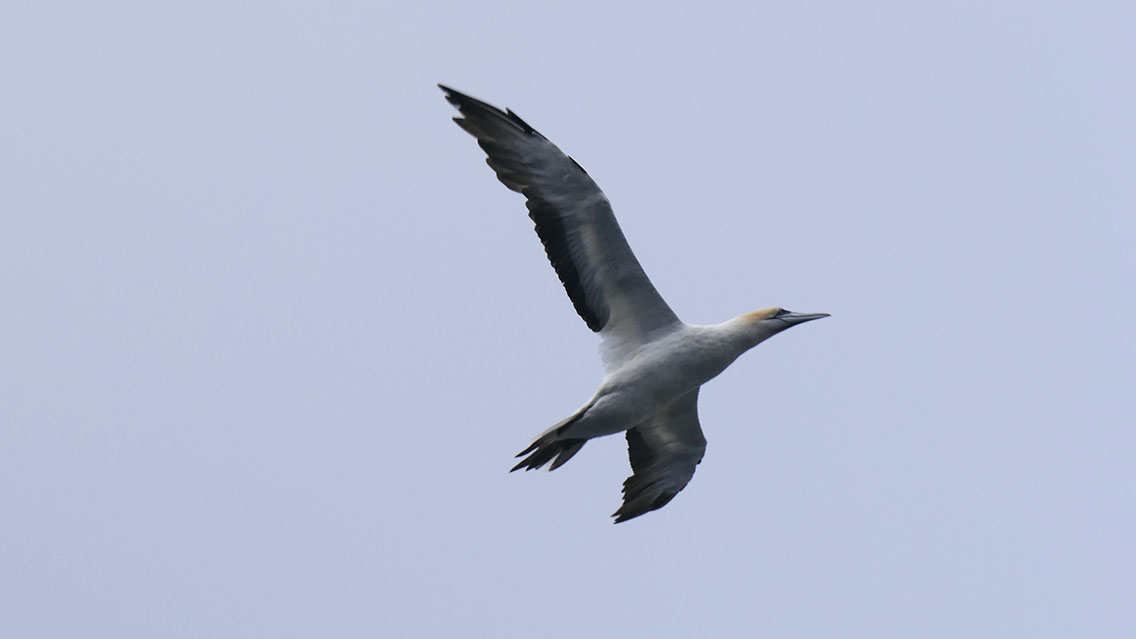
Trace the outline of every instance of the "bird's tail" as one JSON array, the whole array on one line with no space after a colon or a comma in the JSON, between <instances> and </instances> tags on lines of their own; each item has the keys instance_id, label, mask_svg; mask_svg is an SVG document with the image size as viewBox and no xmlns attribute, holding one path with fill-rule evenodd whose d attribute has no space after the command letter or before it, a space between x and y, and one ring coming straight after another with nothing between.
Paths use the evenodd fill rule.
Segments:
<instances>
[{"instance_id":1,"label":"bird's tail","mask_svg":"<svg viewBox=\"0 0 1136 639\"><path fill-rule=\"evenodd\" d=\"M530 470L539 469L551 461L550 471L558 468L571 459L587 442L589 438L563 438L559 436L566 428L578 420L590 408L590 404L568 418L544 432L527 448L515 456L525 458L510 470L510 473L521 469Z\"/></svg>"},{"instance_id":2,"label":"bird's tail","mask_svg":"<svg viewBox=\"0 0 1136 639\"><path fill-rule=\"evenodd\" d=\"M571 439L559 440L546 435L537 439L527 448L517 455L517 457L527 456L522 461L512 468L510 472L522 469L528 470L539 469L552 460L549 470L555 470L573 457L583 446L588 439Z\"/></svg>"}]
</instances>

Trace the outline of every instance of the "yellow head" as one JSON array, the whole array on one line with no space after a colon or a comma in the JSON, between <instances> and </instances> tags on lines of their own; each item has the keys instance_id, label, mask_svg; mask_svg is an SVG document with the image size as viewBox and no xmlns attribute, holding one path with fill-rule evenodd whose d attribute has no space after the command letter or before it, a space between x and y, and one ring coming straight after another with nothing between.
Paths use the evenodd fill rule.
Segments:
<instances>
[{"instance_id":1,"label":"yellow head","mask_svg":"<svg viewBox=\"0 0 1136 639\"><path fill-rule=\"evenodd\" d=\"M796 325L813 320L828 317L828 313L799 313L776 307L772 307L754 311L743 315L739 318L747 328L746 332L754 337L759 342Z\"/></svg>"},{"instance_id":2,"label":"yellow head","mask_svg":"<svg viewBox=\"0 0 1136 639\"><path fill-rule=\"evenodd\" d=\"M771 319L777 316L778 313L784 312L784 309L777 307L771 307L753 311L745 314L742 317L749 322L758 322L762 320Z\"/></svg>"}]
</instances>

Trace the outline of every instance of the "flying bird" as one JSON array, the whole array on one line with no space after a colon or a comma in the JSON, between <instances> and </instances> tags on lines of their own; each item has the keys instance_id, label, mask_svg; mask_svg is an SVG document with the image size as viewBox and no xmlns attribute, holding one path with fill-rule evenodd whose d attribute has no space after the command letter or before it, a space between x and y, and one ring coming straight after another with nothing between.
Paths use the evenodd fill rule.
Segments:
<instances>
[{"instance_id":1,"label":"flying bird","mask_svg":"<svg viewBox=\"0 0 1136 639\"><path fill-rule=\"evenodd\" d=\"M577 454L589 439L625 432L633 474L623 483L623 505L612 515L618 524L665 506L689 483L705 452L706 442L698 419L697 402L700 387L718 375L745 352L774 335L798 324L829 316L825 313L797 313L778 308L760 309L713 326L688 325L678 318L645 274L619 226L607 197L582 167L513 112L503 110L439 84L447 100L461 113L453 120L476 139L488 157L487 162L504 186L525 196L530 218L550 260L574 307L589 328L600 335L605 376L594 396L573 414L540 434L518 457L524 457L512 470L557 469Z\"/></svg>"}]
</instances>

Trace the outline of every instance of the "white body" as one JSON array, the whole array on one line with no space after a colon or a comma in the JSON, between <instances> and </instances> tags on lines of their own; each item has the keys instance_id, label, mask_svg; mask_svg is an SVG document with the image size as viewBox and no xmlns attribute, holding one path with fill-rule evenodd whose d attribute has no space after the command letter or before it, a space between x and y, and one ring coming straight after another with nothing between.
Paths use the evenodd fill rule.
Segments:
<instances>
[{"instance_id":1,"label":"white body","mask_svg":"<svg viewBox=\"0 0 1136 639\"><path fill-rule=\"evenodd\" d=\"M747 321L747 315L721 324L708 326L682 324L633 350L626 359L611 367L593 398L579 411L580 417L561 433L562 438L591 438L618 433L643 422L677 399L698 388L721 373L742 354L773 334L758 321Z\"/></svg>"}]
</instances>

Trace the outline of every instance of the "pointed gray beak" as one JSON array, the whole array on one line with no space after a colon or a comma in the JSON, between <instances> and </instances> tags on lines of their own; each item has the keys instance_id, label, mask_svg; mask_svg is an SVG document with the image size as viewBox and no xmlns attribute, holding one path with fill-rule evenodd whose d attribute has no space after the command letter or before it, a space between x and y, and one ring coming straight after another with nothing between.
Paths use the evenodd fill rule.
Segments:
<instances>
[{"instance_id":1,"label":"pointed gray beak","mask_svg":"<svg viewBox=\"0 0 1136 639\"><path fill-rule=\"evenodd\" d=\"M791 326L818 319L829 317L829 313L808 313L786 312L777 316L776 319L784 321Z\"/></svg>"}]
</instances>

